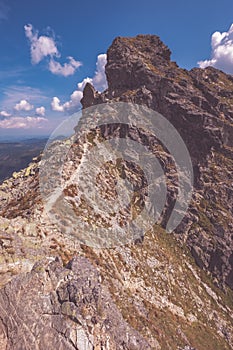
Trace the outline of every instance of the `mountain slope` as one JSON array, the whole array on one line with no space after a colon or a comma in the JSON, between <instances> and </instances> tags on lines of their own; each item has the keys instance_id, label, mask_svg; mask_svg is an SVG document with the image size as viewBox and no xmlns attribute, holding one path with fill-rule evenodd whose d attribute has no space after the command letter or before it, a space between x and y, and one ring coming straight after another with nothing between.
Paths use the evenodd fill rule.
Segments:
<instances>
[{"instance_id":1,"label":"mountain slope","mask_svg":"<svg viewBox=\"0 0 233 350\"><path fill-rule=\"evenodd\" d=\"M0 184L4 180L12 175L14 171L18 171L26 166L32 161L33 157L38 156L45 146L47 140L43 139L33 139L29 140L25 140L14 142L0 142Z\"/></svg>"},{"instance_id":2,"label":"mountain slope","mask_svg":"<svg viewBox=\"0 0 233 350\"><path fill-rule=\"evenodd\" d=\"M1 259L0 298L0 349L21 349L149 349L229 349L233 348L232 299L232 160L232 119L231 100L233 96L233 78L213 68L185 71L170 61L170 50L155 36L140 36L133 38L116 38L109 49L106 70L108 81L108 90L100 94L88 83L84 89L83 114L73 138L66 140L58 140L49 145L42 156L0 186L1 199L0 208ZM93 226L109 227L112 218L102 211L97 212L80 194L82 190L79 182L69 182L74 174L80 175L83 164L88 161L88 151L113 138L125 139L128 146L132 140L138 144L148 147L159 160L168 179L168 195L161 220L143 235L124 244L102 247L85 245L85 222ZM165 228L177 196L177 174L170 153L149 130L137 129L132 125L120 124L118 119L112 124L101 124L101 117L88 107L105 103L107 114L114 102L133 103L146 106L160 113L173 124L184 140L190 153L194 169L194 187L191 204L183 220L172 234L165 233ZM107 162L97 180L97 184L105 197L116 198L116 179L126 179L134 185L135 192L130 209L136 215L142 211L147 194L145 190L147 186L141 170L128 161ZM45 209L47 197L61 178L62 182L62 193L54 198L52 217ZM76 212L76 218L84 222L84 231L80 225L75 232L67 233L71 224L68 214L70 207ZM129 211L128 207L120 213L113 227L116 233L122 222L128 220ZM62 169L60 174L56 167L62 159ZM95 124L100 120L100 126L93 128L93 119ZM85 180L91 176L91 166ZM80 134L79 130L86 127L86 131ZM132 123L134 115L132 108Z\"/></svg>"},{"instance_id":3,"label":"mountain slope","mask_svg":"<svg viewBox=\"0 0 233 350\"><path fill-rule=\"evenodd\" d=\"M189 245L198 264L208 270L221 281L225 282L233 288L232 222L232 161L233 111L232 107L233 91L233 77L211 67L202 70L195 68L189 72L178 67L175 63L170 61L170 50L155 36L139 36L135 38L116 38L108 51L108 62L106 68L106 72L108 79L108 90L101 95L94 92L85 94L83 101L84 107L111 100L143 104L160 113L172 123L181 135L190 153L194 170L194 185L193 204L181 226L176 230L180 238ZM86 90L91 90L91 86L86 85Z\"/></svg>"}]
</instances>

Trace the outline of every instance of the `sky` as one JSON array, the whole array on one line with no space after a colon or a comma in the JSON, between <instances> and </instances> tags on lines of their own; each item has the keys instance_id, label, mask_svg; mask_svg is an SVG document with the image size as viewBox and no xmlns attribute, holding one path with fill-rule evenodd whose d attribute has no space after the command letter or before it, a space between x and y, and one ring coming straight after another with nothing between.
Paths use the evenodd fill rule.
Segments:
<instances>
[{"instance_id":1,"label":"sky","mask_svg":"<svg viewBox=\"0 0 233 350\"><path fill-rule=\"evenodd\" d=\"M53 129L74 112L80 109L80 101L85 83L89 80L97 90L103 91L107 86L104 68L106 61L106 53L114 38L118 36L134 36L138 34L157 34L172 51L172 59L180 66L187 69L198 67L204 68L211 65L233 75L233 11L233 0L214 1L206 0L190 2L184 0L170 1L159 1L153 0L135 1L119 0L115 2L108 0L95 1L87 0L58 0L54 1L36 0L0 0L0 135L0 139L6 137L49 135Z\"/></svg>"}]
</instances>

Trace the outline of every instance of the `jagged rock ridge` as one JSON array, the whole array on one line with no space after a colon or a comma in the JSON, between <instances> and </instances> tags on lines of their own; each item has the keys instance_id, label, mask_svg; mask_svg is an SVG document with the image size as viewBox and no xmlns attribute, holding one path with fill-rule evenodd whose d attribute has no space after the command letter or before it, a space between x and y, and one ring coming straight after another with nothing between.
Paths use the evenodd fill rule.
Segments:
<instances>
[{"instance_id":1,"label":"jagged rock ridge","mask_svg":"<svg viewBox=\"0 0 233 350\"><path fill-rule=\"evenodd\" d=\"M122 101L143 104L163 114L177 129L185 140L193 161L195 173L195 187L189 211L172 237L163 230L163 222L145 235L144 240L111 249L97 249L86 246L66 235L44 215L38 180L38 170L41 163L40 158L1 186L0 223L1 240L0 339L0 349L78 349L144 349L231 349L233 345L232 333L232 292L227 286L232 287L232 143L232 116L231 101L233 93L233 78L213 68L188 70L179 69L175 63L170 61L170 51L158 37L141 35L134 38L116 38L109 49L106 70L108 81L108 89L100 95L90 84L86 85L82 102L84 108L97 104L114 101ZM172 199L176 194L176 177L171 166L171 157L151 135L142 131L135 134L135 129L116 124L93 130L73 143L63 168L63 179L67 180L85 158L85 150L100 140L123 134L128 138L136 138L138 142L147 144L162 163L170 178L170 195ZM78 214L91 222L106 224L104 217L96 216L83 202ZM67 186L64 192L69 201L73 202L78 188ZM112 195L111 181L105 182L101 177L100 182L107 194ZM132 177L132 169L123 163L125 173ZM200 267L212 274L211 278L194 264L193 256ZM115 179L110 167L106 173L108 180ZM66 140L55 142L55 153L59 145ZM84 113L81 122L88 123ZM167 214L172 201L167 203Z\"/></svg>"},{"instance_id":2,"label":"jagged rock ridge","mask_svg":"<svg viewBox=\"0 0 233 350\"><path fill-rule=\"evenodd\" d=\"M165 116L177 129L188 147L193 163L195 178L195 191L193 204L186 219L186 230L184 220L183 224L177 231L181 239L187 242L199 266L209 269L220 280L225 281L232 289L233 279L232 230L233 226L232 213L232 164L233 110L232 106L233 92L233 77L224 73L212 67L201 69L194 68L190 72L178 67L176 63L170 61L170 50L155 36L139 36L135 38L116 38L108 51L108 60L106 68L106 73L108 81L108 90L101 95L93 91L92 95L85 94L82 102L84 107L109 100L131 102L143 104ZM85 90L92 89L88 85Z\"/></svg>"}]
</instances>

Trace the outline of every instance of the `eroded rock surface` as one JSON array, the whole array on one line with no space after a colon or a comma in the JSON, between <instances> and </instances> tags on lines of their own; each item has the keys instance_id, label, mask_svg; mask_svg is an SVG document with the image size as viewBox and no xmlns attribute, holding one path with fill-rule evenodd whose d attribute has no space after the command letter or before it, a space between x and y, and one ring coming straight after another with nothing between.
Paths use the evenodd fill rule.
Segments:
<instances>
[{"instance_id":1,"label":"eroded rock surface","mask_svg":"<svg viewBox=\"0 0 233 350\"><path fill-rule=\"evenodd\" d=\"M0 293L1 314L0 319L1 339L1 350L8 349L14 350L31 349L75 349L119 349L131 348L150 349L150 345L139 333L129 326L114 303L109 292L101 286L101 277L87 258L74 258L65 269L58 259L50 263L45 261L36 264L30 274L21 275L12 280Z\"/></svg>"},{"instance_id":2,"label":"eroded rock surface","mask_svg":"<svg viewBox=\"0 0 233 350\"><path fill-rule=\"evenodd\" d=\"M232 188L233 178L232 174L233 164L232 158L233 120L232 100L233 96L233 77L224 73L212 67L201 69L196 68L189 71L179 68L176 63L170 60L170 50L162 43L158 37L149 35L140 35L135 38L116 38L108 51L108 59L106 67L106 73L108 81L108 90L96 99L96 103L112 101L121 101L142 104L160 113L172 123L181 135L191 155L195 177L193 201L186 218L176 231L178 237L188 245L197 263L200 267L210 271L220 281L233 288L233 273L232 256L233 244L232 240L233 224L232 209L233 205ZM89 101L89 95L85 95L82 101L84 108L94 104L93 100Z\"/></svg>"}]
</instances>

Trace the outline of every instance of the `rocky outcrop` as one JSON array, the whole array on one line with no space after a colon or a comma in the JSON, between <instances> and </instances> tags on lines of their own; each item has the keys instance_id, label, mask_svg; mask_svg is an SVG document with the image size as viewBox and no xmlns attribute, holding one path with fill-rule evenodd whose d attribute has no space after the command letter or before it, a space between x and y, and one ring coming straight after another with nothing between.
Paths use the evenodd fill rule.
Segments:
<instances>
[{"instance_id":1,"label":"rocky outcrop","mask_svg":"<svg viewBox=\"0 0 233 350\"><path fill-rule=\"evenodd\" d=\"M122 349L150 349L149 343L125 321L112 299L110 293L101 286L101 277L87 258L75 258L64 268L60 260L39 262L33 268L31 273L17 277L0 292L1 315L0 320L0 343L1 349L20 350L30 348L47 349L51 350L56 349Z\"/></svg>"},{"instance_id":2,"label":"rocky outcrop","mask_svg":"<svg viewBox=\"0 0 233 350\"><path fill-rule=\"evenodd\" d=\"M194 166L204 159L212 147L219 148L232 132L232 127L225 122L232 121L230 103L233 85L232 77L225 74L213 68L202 69L194 69L190 72L178 67L175 62L170 61L170 50L162 43L158 37L152 35L140 36L133 38L116 38L108 51L108 59L106 67L106 73L108 81L108 91L103 93L102 101L106 99L144 104L165 116L176 128L184 139L191 154ZM95 102L90 102L88 94L84 94L82 102L84 107L89 106ZM223 133L228 127L228 135ZM224 91L228 91L227 98L224 94ZM102 100L98 96L96 103ZM225 110L224 118L222 111Z\"/></svg>"},{"instance_id":3,"label":"rocky outcrop","mask_svg":"<svg viewBox=\"0 0 233 350\"><path fill-rule=\"evenodd\" d=\"M224 73L212 67L201 69L195 68L190 71L179 68L176 63L170 60L170 50L162 43L158 37L151 35L140 35L135 38L116 38L108 51L108 59L106 67L106 73L108 81L108 88L96 102L118 101L131 102L144 105L162 114L173 124L182 137L190 153L194 169L195 190L192 204L186 218L176 231L178 238L187 243L197 263L200 267L210 271L220 281L233 287L232 240L233 221L232 216L232 164L233 114L232 102L233 94L233 77ZM90 106L89 96L84 94L83 101L84 108ZM95 104L92 99L91 104Z\"/></svg>"},{"instance_id":4,"label":"rocky outcrop","mask_svg":"<svg viewBox=\"0 0 233 350\"><path fill-rule=\"evenodd\" d=\"M207 346L212 349L230 349L233 345L231 315L226 296L213 287L210 280L200 274L183 248L177 246L172 238L158 227L144 238L143 243L111 249L92 249L85 246L76 246L75 256L67 265L59 258L45 257L34 265L30 272L18 274L0 290L0 346L1 350L42 349L86 349L178 349L195 349L204 350Z\"/></svg>"}]
</instances>

